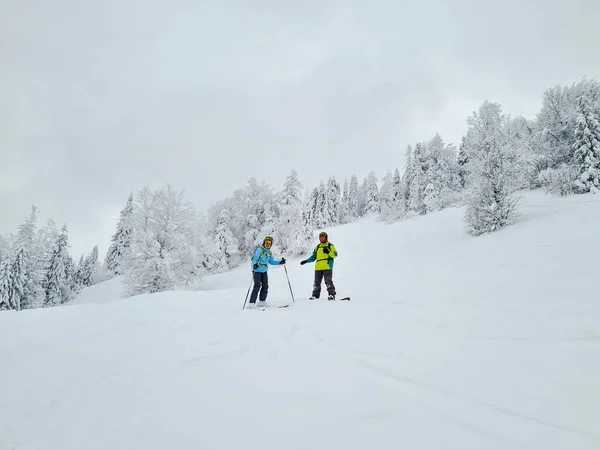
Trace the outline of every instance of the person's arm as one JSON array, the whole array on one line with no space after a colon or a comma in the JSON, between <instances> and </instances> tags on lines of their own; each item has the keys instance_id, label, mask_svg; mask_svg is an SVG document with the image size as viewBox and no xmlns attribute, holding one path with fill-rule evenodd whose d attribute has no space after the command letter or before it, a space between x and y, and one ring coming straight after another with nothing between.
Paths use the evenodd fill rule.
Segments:
<instances>
[{"instance_id":1,"label":"person's arm","mask_svg":"<svg viewBox=\"0 0 600 450\"><path fill-rule=\"evenodd\" d=\"M317 251L318 250L314 249L312 255L308 258L305 260L301 261L301 264L304 264L308 262L312 262L316 260L317 255Z\"/></svg>"},{"instance_id":2,"label":"person's arm","mask_svg":"<svg viewBox=\"0 0 600 450\"><path fill-rule=\"evenodd\" d=\"M338 254L336 247L332 244L331 246L330 244L329 252L327 252L325 253L329 255L327 256L331 258L335 258L339 255Z\"/></svg>"}]
</instances>

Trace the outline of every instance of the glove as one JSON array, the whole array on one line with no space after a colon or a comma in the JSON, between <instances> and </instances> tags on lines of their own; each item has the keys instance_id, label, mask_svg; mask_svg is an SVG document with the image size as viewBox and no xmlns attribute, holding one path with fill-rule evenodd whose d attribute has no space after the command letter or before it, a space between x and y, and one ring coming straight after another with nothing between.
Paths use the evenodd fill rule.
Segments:
<instances>
[{"instance_id":1,"label":"glove","mask_svg":"<svg viewBox=\"0 0 600 450\"><path fill-rule=\"evenodd\" d=\"M324 246L323 251L325 254L329 254L330 253L330 249L329 247L325 247Z\"/></svg>"},{"instance_id":2,"label":"glove","mask_svg":"<svg viewBox=\"0 0 600 450\"><path fill-rule=\"evenodd\" d=\"M285 264L286 262L285 258L283 256L280 262L280 264Z\"/></svg>"},{"instance_id":3,"label":"glove","mask_svg":"<svg viewBox=\"0 0 600 450\"><path fill-rule=\"evenodd\" d=\"M302 265L306 264L306 262L308 261L304 260L299 263Z\"/></svg>"},{"instance_id":4,"label":"glove","mask_svg":"<svg viewBox=\"0 0 600 450\"><path fill-rule=\"evenodd\" d=\"M253 267L253 271L257 269L258 268L258 264L254 264Z\"/></svg>"}]
</instances>

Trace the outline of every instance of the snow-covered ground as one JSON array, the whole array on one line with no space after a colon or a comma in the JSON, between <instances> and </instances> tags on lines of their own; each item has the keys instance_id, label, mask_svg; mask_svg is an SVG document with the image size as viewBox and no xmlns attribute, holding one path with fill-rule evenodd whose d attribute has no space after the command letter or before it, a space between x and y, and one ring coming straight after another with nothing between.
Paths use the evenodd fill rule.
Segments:
<instances>
[{"instance_id":1,"label":"snow-covered ground","mask_svg":"<svg viewBox=\"0 0 600 450\"><path fill-rule=\"evenodd\" d=\"M202 291L165 293L121 299L119 281L113 280L87 289L70 306L0 314L0 450L258 449L263 450L325 449L596 450L600 448L600 206L600 196L588 195L558 199L534 192L525 194L520 223L494 234L473 238L464 233L461 209L452 209L390 225L367 219L327 231L340 254L334 273L339 296L352 295L351 302L309 301L313 265L300 266L296 258L287 265L296 301L289 309L241 310L250 281L249 266L204 279ZM286 304L292 301L283 267L270 269L272 303Z\"/></svg>"}]
</instances>

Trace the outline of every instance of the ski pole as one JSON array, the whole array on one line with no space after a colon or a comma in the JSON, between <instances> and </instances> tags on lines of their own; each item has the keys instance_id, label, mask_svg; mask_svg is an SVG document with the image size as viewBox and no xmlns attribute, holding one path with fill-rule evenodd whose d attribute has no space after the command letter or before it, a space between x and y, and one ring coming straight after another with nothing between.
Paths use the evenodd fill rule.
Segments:
<instances>
[{"instance_id":1,"label":"ski pole","mask_svg":"<svg viewBox=\"0 0 600 450\"><path fill-rule=\"evenodd\" d=\"M252 276L251 278L250 284L249 286L244 303L243 308L242 307L243 311L245 308L249 293L252 286L253 278Z\"/></svg>"},{"instance_id":2,"label":"ski pole","mask_svg":"<svg viewBox=\"0 0 600 450\"><path fill-rule=\"evenodd\" d=\"M290 283L289 276L287 270L286 264L284 264L284 267L286 274L287 279L291 294L293 302L295 303L295 300L293 295L292 288Z\"/></svg>"}]
</instances>

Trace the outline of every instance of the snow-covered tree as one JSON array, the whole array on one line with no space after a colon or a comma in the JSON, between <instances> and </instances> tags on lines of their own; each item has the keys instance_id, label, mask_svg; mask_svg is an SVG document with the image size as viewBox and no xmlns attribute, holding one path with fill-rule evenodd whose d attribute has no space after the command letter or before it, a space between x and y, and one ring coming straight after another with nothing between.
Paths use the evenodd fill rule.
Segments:
<instances>
[{"instance_id":1,"label":"snow-covered tree","mask_svg":"<svg viewBox=\"0 0 600 450\"><path fill-rule=\"evenodd\" d=\"M15 297L15 291L19 289L18 282L15 278L13 270L12 258L9 256L5 256L0 262L0 311L5 310L13 310L15 303L14 299Z\"/></svg>"},{"instance_id":2,"label":"snow-covered tree","mask_svg":"<svg viewBox=\"0 0 600 450\"><path fill-rule=\"evenodd\" d=\"M311 230L306 221L303 212L304 207L303 200L301 196L302 185L298 178L297 174L294 170L287 178L280 197L280 209L281 213L277 224L276 231L277 240L276 245L277 249L281 254L292 255L296 255L301 254L306 251L307 242L310 238L310 231L307 236L307 230Z\"/></svg>"},{"instance_id":3,"label":"snow-covered tree","mask_svg":"<svg viewBox=\"0 0 600 450\"><path fill-rule=\"evenodd\" d=\"M1 235L0 236L0 261L4 260L2 259L7 256L9 252L10 246L8 239Z\"/></svg>"},{"instance_id":4,"label":"snow-covered tree","mask_svg":"<svg viewBox=\"0 0 600 450\"><path fill-rule=\"evenodd\" d=\"M323 210L324 222L321 226L334 226L342 223L341 189L335 177L330 176L323 192Z\"/></svg>"},{"instance_id":5,"label":"snow-covered tree","mask_svg":"<svg viewBox=\"0 0 600 450\"><path fill-rule=\"evenodd\" d=\"M198 241L195 231L197 220L193 206L184 199L183 192L174 190L170 185L165 188L152 193L147 187L139 192L134 206L133 225L134 230L130 255L124 268L127 287L130 295L145 293L152 293L179 288L188 287L201 272L201 264L197 245Z\"/></svg>"},{"instance_id":6,"label":"snow-covered tree","mask_svg":"<svg viewBox=\"0 0 600 450\"><path fill-rule=\"evenodd\" d=\"M391 198L390 213L388 216L389 219L398 219L403 217L406 213L405 192L404 193L405 185L401 176L399 169L396 168L394 175L392 179L391 194Z\"/></svg>"},{"instance_id":7,"label":"snow-covered tree","mask_svg":"<svg viewBox=\"0 0 600 450\"><path fill-rule=\"evenodd\" d=\"M586 92L579 95L578 104L578 114L577 125L575 131L575 141L572 146L574 151L574 162L579 170L579 175L575 183L578 189L582 192L597 192L600 187L600 123L599 118Z\"/></svg>"},{"instance_id":8,"label":"snow-covered tree","mask_svg":"<svg viewBox=\"0 0 600 450\"><path fill-rule=\"evenodd\" d=\"M100 267L99 266L99 261L98 246L94 246L90 253L84 261L80 274L80 282L83 287L88 287L94 285L96 282L96 276Z\"/></svg>"},{"instance_id":9,"label":"snow-covered tree","mask_svg":"<svg viewBox=\"0 0 600 450\"><path fill-rule=\"evenodd\" d=\"M432 140L425 144L423 156L426 162L422 183L425 187L423 191L423 201L426 211L429 212L445 208L454 204L458 201L458 193L460 189L460 183L459 168L457 162L456 148L452 145L446 145L439 134L436 134Z\"/></svg>"},{"instance_id":10,"label":"snow-covered tree","mask_svg":"<svg viewBox=\"0 0 600 450\"><path fill-rule=\"evenodd\" d=\"M393 174L389 170L382 179L381 183L381 187L379 191L380 209L380 214L382 218L389 215L391 209L393 192L392 194L392 186Z\"/></svg>"},{"instance_id":11,"label":"snow-covered tree","mask_svg":"<svg viewBox=\"0 0 600 450\"><path fill-rule=\"evenodd\" d=\"M229 225L229 217L227 209L223 209L220 215L216 230L215 229L214 239L216 246L216 258L215 262L216 268L220 271L229 269L235 266L239 252L238 244L237 240L234 236Z\"/></svg>"},{"instance_id":12,"label":"snow-covered tree","mask_svg":"<svg viewBox=\"0 0 600 450\"><path fill-rule=\"evenodd\" d=\"M486 101L468 120L471 151L469 155L469 171L473 178L468 197L465 218L467 230L471 235L478 235L498 230L513 223L516 217L518 200L514 197L515 185L516 161L515 150L511 142L507 140L504 130L507 120L499 104Z\"/></svg>"},{"instance_id":13,"label":"snow-covered tree","mask_svg":"<svg viewBox=\"0 0 600 450\"><path fill-rule=\"evenodd\" d=\"M69 263L70 257L68 251L68 233L66 223L62 229L54 245L49 265L44 282L45 296L44 304L46 307L59 305L66 302L70 299L72 291L71 281L69 278Z\"/></svg>"},{"instance_id":14,"label":"snow-covered tree","mask_svg":"<svg viewBox=\"0 0 600 450\"><path fill-rule=\"evenodd\" d=\"M428 168L428 162L425 145L419 142L415 145L410 166L410 186L408 194L408 210L414 214L426 214L427 208L424 200L425 196L425 192L428 182L426 177L426 173Z\"/></svg>"},{"instance_id":15,"label":"snow-covered tree","mask_svg":"<svg viewBox=\"0 0 600 450\"><path fill-rule=\"evenodd\" d=\"M350 207L349 186L348 179L345 177L342 191L341 208L341 223L343 224L351 222L350 215Z\"/></svg>"},{"instance_id":16,"label":"snow-covered tree","mask_svg":"<svg viewBox=\"0 0 600 450\"><path fill-rule=\"evenodd\" d=\"M18 271L22 290L21 297L19 301L20 309L27 309L39 307L43 304L43 300L44 294L42 286L42 282L45 268L44 252L36 238L37 234L38 208L33 205L30 215L26 218L25 222L18 227L18 232L15 238L12 254L12 259L13 263L18 265L12 268Z\"/></svg>"},{"instance_id":17,"label":"snow-covered tree","mask_svg":"<svg viewBox=\"0 0 600 450\"><path fill-rule=\"evenodd\" d=\"M577 128L580 114L579 99L583 93L589 100L591 110L595 112L597 118L600 114L600 81L584 79L569 86L554 86L546 90L543 95L541 110L538 114L536 120L532 125L532 152L536 157L536 164L535 168L538 172L547 168L556 168L564 164L570 165L574 162L575 140L574 130ZM531 178L536 179L538 173L534 172Z\"/></svg>"},{"instance_id":18,"label":"snow-covered tree","mask_svg":"<svg viewBox=\"0 0 600 450\"><path fill-rule=\"evenodd\" d=\"M380 200L380 196L377 176L372 170L368 175L365 181L365 214L373 213L377 214L381 211Z\"/></svg>"},{"instance_id":19,"label":"snow-covered tree","mask_svg":"<svg viewBox=\"0 0 600 450\"><path fill-rule=\"evenodd\" d=\"M116 230L111 239L111 244L105 258L105 267L109 275L121 275L123 272L122 265L128 259L131 244L133 229L132 231L133 219L133 194L130 195L120 214Z\"/></svg>"},{"instance_id":20,"label":"snow-covered tree","mask_svg":"<svg viewBox=\"0 0 600 450\"><path fill-rule=\"evenodd\" d=\"M349 221L352 221L359 217L360 215L358 203L359 199L359 187L358 178L356 174L352 174L349 186L347 202L347 206Z\"/></svg>"},{"instance_id":21,"label":"snow-covered tree","mask_svg":"<svg viewBox=\"0 0 600 450\"><path fill-rule=\"evenodd\" d=\"M458 169L458 173L460 181L460 188L463 189L466 187L467 181L469 177L467 171L466 166L468 162L468 155L469 151L467 147L468 143L466 139L466 136L462 136L457 158Z\"/></svg>"}]
</instances>

